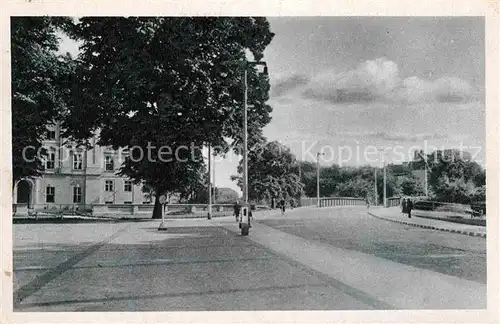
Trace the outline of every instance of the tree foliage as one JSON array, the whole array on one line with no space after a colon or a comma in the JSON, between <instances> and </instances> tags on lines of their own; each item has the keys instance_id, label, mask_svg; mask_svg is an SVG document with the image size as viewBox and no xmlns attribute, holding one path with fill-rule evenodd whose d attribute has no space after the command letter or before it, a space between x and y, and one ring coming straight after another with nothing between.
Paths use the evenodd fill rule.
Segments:
<instances>
[{"instance_id":1,"label":"tree foliage","mask_svg":"<svg viewBox=\"0 0 500 324\"><path fill-rule=\"evenodd\" d=\"M211 17L180 17L172 18L150 17L84 17L74 30L74 35L83 42L73 89L74 94L70 112L65 119L66 136L84 142L100 129L98 145L118 147L140 147L145 153L148 146L170 148L170 161L127 158L120 172L136 181L144 181L153 188L157 196L167 191L176 191L185 196L199 189L205 169L203 159L198 158L204 145L212 145L217 153L222 154L230 149L224 138L232 139L234 148L241 146L242 135L243 80L246 52L250 50L256 60L260 60L273 35L265 18L240 17L223 18ZM271 107L267 104L269 88L269 78L248 67L248 74L249 132L255 136L261 134L263 128L270 120ZM190 158L182 147L189 147ZM179 148L182 152L179 159L175 154ZM152 217L159 217L157 207Z\"/></svg>"},{"instance_id":2,"label":"tree foliage","mask_svg":"<svg viewBox=\"0 0 500 324\"><path fill-rule=\"evenodd\" d=\"M458 150L449 150L446 152L438 151L434 152L427 157L430 168L429 177L429 184L434 194L433 199L446 202L464 203L468 204L476 194L477 189L486 185L486 174L484 169L476 162L464 158L462 153Z\"/></svg>"},{"instance_id":3,"label":"tree foliage","mask_svg":"<svg viewBox=\"0 0 500 324\"><path fill-rule=\"evenodd\" d=\"M402 177L399 181L399 185L401 189L401 194L405 196L420 196L425 194L425 189L419 181L412 175Z\"/></svg>"},{"instance_id":4,"label":"tree foliage","mask_svg":"<svg viewBox=\"0 0 500 324\"><path fill-rule=\"evenodd\" d=\"M59 40L56 32L67 31L73 22L68 18L56 17L11 17L11 31L12 115L12 149L13 183L21 178L39 176L43 168L41 159L45 153L42 149L42 140L46 137L47 125L54 122L67 107L71 75L74 69L74 63L70 56L62 56L57 54ZM26 156L23 157L23 150L30 146L35 149L25 150ZM36 153L39 149L42 154L38 155Z\"/></svg>"}]
</instances>

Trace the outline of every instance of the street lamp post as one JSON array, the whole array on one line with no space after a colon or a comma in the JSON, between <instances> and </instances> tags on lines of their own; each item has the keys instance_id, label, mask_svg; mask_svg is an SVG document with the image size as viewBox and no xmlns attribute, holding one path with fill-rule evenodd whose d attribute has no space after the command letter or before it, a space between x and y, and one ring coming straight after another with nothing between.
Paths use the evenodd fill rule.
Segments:
<instances>
[{"instance_id":1,"label":"street lamp post","mask_svg":"<svg viewBox=\"0 0 500 324\"><path fill-rule=\"evenodd\" d=\"M247 139L248 135L247 122L248 117L247 114L247 94L248 90L247 77L247 66L245 66L244 71L244 113L243 130L244 134L243 139L243 199L245 207L248 203L248 153L247 151L248 147Z\"/></svg>"},{"instance_id":2,"label":"street lamp post","mask_svg":"<svg viewBox=\"0 0 500 324\"><path fill-rule=\"evenodd\" d=\"M375 206L378 206L378 192L377 175L377 170L375 167L374 171L375 183L374 192L375 190Z\"/></svg>"},{"instance_id":3,"label":"street lamp post","mask_svg":"<svg viewBox=\"0 0 500 324\"><path fill-rule=\"evenodd\" d=\"M244 110L243 133L243 193L243 200L246 207L248 204L248 111L247 113L248 107L247 101L248 97L248 89L247 72L249 67L259 65L264 66L264 74L267 74L267 66L266 62L259 62L245 61L244 72Z\"/></svg>"},{"instance_id":4,"label":"street lamp post","mask_svg":"<svg viewBox=\"0 0 500 324\"><path fill-rule=\"evenodd\" d=\"M320 205L320 169L319 160L319 156L324 155L324 153L320 153L318 152L316 156L317 160L316 162L317 176L317 206L319 209Z\"/></svg>"}]
</instances>

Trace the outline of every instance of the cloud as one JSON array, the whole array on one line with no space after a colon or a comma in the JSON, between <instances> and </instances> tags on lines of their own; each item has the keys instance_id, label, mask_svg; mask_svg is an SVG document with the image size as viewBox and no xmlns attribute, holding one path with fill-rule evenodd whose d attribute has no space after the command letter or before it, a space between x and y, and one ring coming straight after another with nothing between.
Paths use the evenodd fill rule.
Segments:
<instances>
[{"instance_id":1,"label":"cloud","mask_svg":"<svg viewBox=\"0 0 500 324\"><path fill-rule=\"evenodd\" d=\"M273 87L272 97L279 97L298 89L303 98L336 103L361 102L372 102L376 101L416 103L421 102L466 102L473 97L472 87L465 81L456 77L443 77L436 80L423 79L416 76L405 78L401 77L396 63L385 58L379 58L374 60L368 60L360 64L355 69L342 72L327 70L311 78L295 74L280 80Z\"/></svg>"},{"instance_id":2,"label":"cloud","mask_svg":"<svg viewBox=\"0 0 500 324\"><path fill-rule=\"evenodd\" d=\"M428 140L445 140L449 139L449 135L445 134L435 133L428 133L412 134L408 133L386 132L382 131L362 132L338 132L337 135L345 137L361 139L378 139L387 141L406 142L416 142Z\"/></svg>"},{"instance_id":3,"label":"cloud","mask_svg":"<svg viewBox=\"0 0 500 324\"><path fill-rule=\"evenodd\" d=\"M292 90L305 85L310 81L308 77L304 75L298 74L294 74L287 76L280 79L273 85L271 87L271 95L278 97Z\"/></svg>"},{"instance_id":4,"label":"cloud","mask_svg":"<svg viewBox=\"0 0 500 324\"><path fill-rule=\"evenodd\" d=\"M411 142L416 142L428 140L443 140L448 139L448 135L444 134L439 134L435 133L431 134L416 134L396 133L377 132L369 135L372 137L390 141Z\"/></svg>"}]
</instances>

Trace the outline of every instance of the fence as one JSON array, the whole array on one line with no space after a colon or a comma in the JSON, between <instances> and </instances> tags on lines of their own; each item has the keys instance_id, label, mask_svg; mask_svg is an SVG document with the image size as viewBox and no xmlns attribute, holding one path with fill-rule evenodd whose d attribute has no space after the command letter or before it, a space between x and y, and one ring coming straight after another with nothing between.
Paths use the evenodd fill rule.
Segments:
<instances>
[{"instance_id":1,"label":"fence","mask_svg":"<svg viewBox=\"0 0 500 324\"><path fill-rule=\"evenodd\" d=\"M395 197L387 198L387 207L393 207L400 206L403 198L407 198L411 199L414 203L419 201L427 199L429 197L423 196L415 196L411 197Z\"/></svg>"},{"instance_id":2,"label":"fence","mask_svg":"<svg viewBox=\"0 0 500 324\"><path fill-rule=\"evenodd\" d=\"M401 202L401 197L390 197L392 198L387 198L387 207L391 207L400 206Z\"/></svg>"},{"instance_id":3,"label":"fence","mask_svg":"<svg viewBox=\"0 0 500 324\"><path fill-rule=\"evenodd\" d=\"M89 205L81 204L40 204L34 205L30 208L25 204L20 203L18 204L13 204L13 214L19 216L54 216L71 215L94 216L99 216L113 214L137 215L152 214L154 208L154 204L93 204ZM174 212L184 212L187 214L199 212L203 212L208 210L208 204L165 204L165 213ZM233 209L233 204L212 204L212 212L223 212ZM266 207L261 205L254 205L254 209L266 209Z\"/></svg>"},{"instance_id":4,"label":"fence","mask_svg":"<svg viewBox=\"0 0 500 324\"><path fill-rule=\"evenodd\" d=\"M83 204L38 204L32 205L30 209L27 204L23 203L13 204L13 215L26 215L41 216L48 215L46 216L63 215L92 215L92 206Z\"/></svg>"}]
</instances>

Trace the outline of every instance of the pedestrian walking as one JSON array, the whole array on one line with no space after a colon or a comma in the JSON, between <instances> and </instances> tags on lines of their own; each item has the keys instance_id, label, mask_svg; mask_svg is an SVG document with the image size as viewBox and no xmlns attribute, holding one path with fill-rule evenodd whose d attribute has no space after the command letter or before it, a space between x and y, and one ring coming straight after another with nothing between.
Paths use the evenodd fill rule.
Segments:
<instances>
[{"instance_id":1,"label":"pedestrian walking","mask_svg":"<svg viewBox=\"0 0 500 324\"><path fill-rule=\"evenodd\" d=\"M276 207L276 199L273 197L271 201L271 209L273 209L273 211Z\"/></svg>"},{"instance_id":2,"label":"pedestrian walking","mask_svg":"<svg viewBox=\"0 0 500 324\"><path fill-rule=\"evenodd\" d=\"M295 207L295 200L296 199L292 198L290 200L290 205L291 209L294 209Z\"/></svg>"},{"instance_id":3,"label":"pedestrian walking","mask_svg":"<svg viewBox=\"0 0 500 324\"><path fill-rule=\"evenodd\" d=\"M413 203L411 199L408 199L407 202L407 208L408 218L411 218L411 212L413 208Z\"/></svg>"},{"instance_id":4,"label":"pedestrian walking","mask_svg":"<svg viewBox=\"0 0 500 324\"><path fill-rule=\"evenodd\" d=\"M284 198L282 198L280 202L281 214L283 215L285 214L286 202Z\"/></svg>"},{"instance_id":5,"label":"pedestrian walking","mask_svg":"<svg viewBox=\"0 0 500 324\"><path fill-rule=\"evenodd\" d=\"M368 211L370 208L370 202L368 198L366 198L366 204Z\"/></svg>"},{"instance_id":6,"label":"pedestrian walking","mask_svg":"<svg viewBox=\"0 0 500 324\"><path fill-rule=\"evenodd\" d=\"M407 213L407 203L406 198L403 198L402 201L402 213L403 215Z\"/></svg>"},{"instance_id":7,"label":"pedestrian walking","mask_svg":"<svg viewBox=\"0 0 500 324\"><path fill-rule=\"evenodd\" d=\"M233 207L234 216L236 217L236 220L238 223L240 214L241 209L241 205L240 205L238 200L237 199Z\"/></svg>"}]
</instances>

